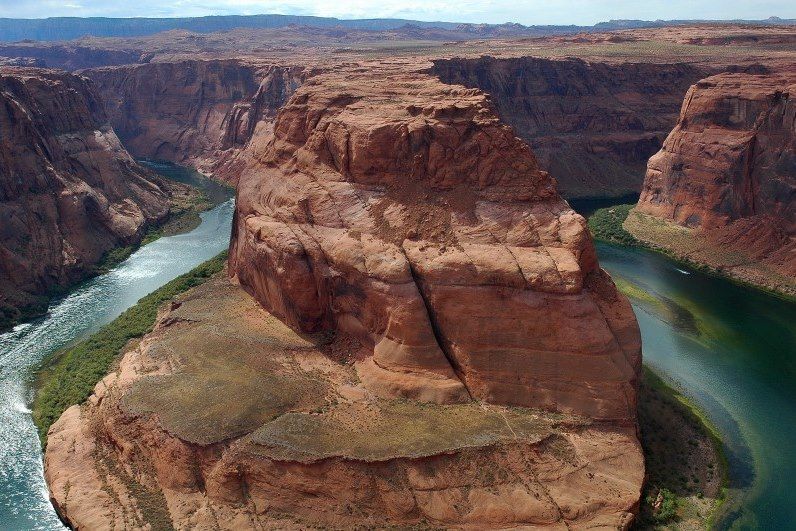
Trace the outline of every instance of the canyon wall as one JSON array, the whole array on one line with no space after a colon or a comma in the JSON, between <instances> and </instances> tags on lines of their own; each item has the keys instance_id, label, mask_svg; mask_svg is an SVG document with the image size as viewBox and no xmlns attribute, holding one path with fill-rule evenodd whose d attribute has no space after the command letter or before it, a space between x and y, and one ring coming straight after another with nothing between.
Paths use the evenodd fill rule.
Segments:
<instances>
[{"instance_id":1,"label":"canyon wall","mask_svg":"<svg viewBox=\"0 0 796 531\"><path fill-rule=\"evenodd\" d=\"M135 157L166 160L191 166L235 183L236 175L227 167L238 149L257 134L269 135L269 125L278 110L301 82L303 68L250 64L235 60L188 60L176 62L165 62L92 69L82 72L96 83L103 98L111 123L125 146Z\"/></svg>"},{"instance_id":2,"label":"canyon wall","mask_svg":"<svg viewBox=\"0 0 796 531\"><path fill-rule=\"evenodd\" d=\"M660 149L663 140L676 122L683 95L691 84L707 74L704 69L684 64L651 64L635 63L615 64L588 62L578 59L554 60L528 57L505 59L484 58L435 60L433 72L445 82L479 88L489 93L502 119L513 127L518 135L530 144L540 163L558 182L559 191L567 198L598 196L618 196L640 191L647 159Z\"/></svg>"},{"instance_id":3,"label":"canyon wall","mask_svg":"<svg viewBox=\"0 0 796 531\"><path fill-rule=\"evenodd\" d=\"M143 50L129 49L108 49L98 45L94 46L71 43L47 43L27 41L28 42L0 43L0 55L8 57L17 57L37 61L39 66L50 68L56 68L71 71L88 68L142 62L146 62L148 56Z\"/></svg>"},{"instance_id":4,"label":"canyon wall","mask_svg":"<svg viewBox=\"0 0 796 531\"><path fill-rule=\"evenodd\" d=\"M685 98L679 120L659 152L649 160L644 186L636 211L687 229L700 248L688 249L669 237L666 226L653 227L637 216L629 220L638 236L691 258L723 270L734 276L770 287L796 293L796 106L793 96L796 91L796 78L791 72L762 75L728 73L706 78L692 86Z\"/></svg>"},{"instance_id":5,"label":"canyon wall","mask_svg":"<svg viewBox=\"0 0 796 531\"><path fill-rule=\"evenodd\" d=\"M20 316L20 309L44 305L43 295L54 289L61 288L82 278L106 251L120 245L129 245L140 239L146 226L165 217L169 211L169 192L159 185L152 174L138 165L123 148L110 125L97 94L86 79L62 72L39 69L0 67L0 219L0 301L3 321L7 324Z\"/></svg>"}]
</instances>

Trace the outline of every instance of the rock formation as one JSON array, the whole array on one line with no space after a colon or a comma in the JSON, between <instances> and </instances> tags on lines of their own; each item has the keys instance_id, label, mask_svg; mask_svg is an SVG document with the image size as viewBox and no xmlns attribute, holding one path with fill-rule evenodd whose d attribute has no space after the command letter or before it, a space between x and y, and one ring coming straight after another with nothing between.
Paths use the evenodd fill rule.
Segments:
<instances>
[{"instance_id":1,"label":"rock formation","mask_svg":"<svg viewBox=\"0 0 796 531\"><path fill-rule=\"evenodd\" d=\"M86 405L70 407L50 430L45 459L46 476L55 506L64 519L75 529L197 528L202 529L270 529L424 527L484 529L596 527L625 528L631 524L643 477L643 459L634 426L608 425L580 417L551 414L541 410L469 402L450 405L386 399L370 394L350 362L360 356L354 343L339 336L296 334L225 278L217 278L182 296L163 312L154 331L125 355L118 369L100 382Z\"/></svg>"},{"instance_id":2,"label":"rock formation","mask_svg":"<svg viewBox=\"0 0 796 531\"><path fill-rule=\"evenodd\" d=\"M256 135L269 134L269 126L276 113L301 81L303 68L248 64L235 60L187 60L93 69L82 72L96 83L104 100L111 123L128 150L137 157L165 160L197 167L201 170L234 182L236 175L226 167L238 149Z\"/></svg>"},{"instance_id":3,"label":"rock formation","mask_svg":"<svg viewBox=\"0 0 796 531\"><path fill-rule=\"evenodd\" d=\"M155 330L125 354L118 370L99 383L87 406L70 408L49 431L45 472L58 512L75 527L137 527L169 522L177 528L287 528L410 525L479 528L602 526L625 528L632 522L645 472L637 436L636 395L640 364L640 335L630 305L599 266L585 223L556 193L554 180L540 170L530 149L497 117L486 93L445 84L426 72L426 63L366 64L320 72L308 77L280 110L270 135L249 139L237 160L240 173L228 276L215 279L181 297L162 312Z\"/></svg>"},{"instance_id":4,"label":"rock formation","mask_svg":"<svg viewBox=\"0 0 796 531\"><path fill-rule=\"evenodd\" d=\"M796 105L792 96L796 91L796 77L791 73L760 75L728 73L707 78L692 86L684 101L679 121L658 153L650 159L640 202L626 225L637 237L698 262L706 263L739 278L796 294ZM651 223L639 214L667 221L684 229Z\"/></svg>"},{"instance_id":5,"label":"rock formation","mask_svg":"<svg viewBox=\"0 0 796 531\"><path fill-rule=\"evenodd\" d=\"M96 93L85 79L66 73L39 69L0 67L0 242L0 321L5 325L45 304L47 292L80 280L105 253L118 245L129 245L140 239L146 226L165 217L169 211L169 193L157 184L150 172L137 165L124 149L110 126Z\"/></svg>"},{"instance_id":6,"label":"rock formation","mask_svg":"<svg viewBox=\"0 0 796 531\"><path fill-rule=\"evenodd\" d=\"M433 70L443 81L478 88L489 93L502 119L513 127L518 135L530 144L540 163L559 182L559 191L567 198L624 195L640 190L647 159L660 149L663 140L676 122L683 95L691 84L706 75L706 68L678 63L661 64L588 62L580 59L554 60L530 57L504 58L483 57L476 59L456 59L435 60Z\"/></svg>"},{"instance_id":7,"label":"rock formation","mask_svg":"<svg viewBox=\"0 0 796 531\"><path fill-rule=\"evenodd\" d=\"M307 332L333 327L354 336L373 349L373 356L358 363L359 376L373 392L444 403L479 399L496 403L538 407L631 423L635 417L635 383L640 362L638 329L629 306L600 267L584 221L557 195L553 179L539 169L530 149L500 122L483 91L444 84L418 72L373 68L317 75L299 89L277 116L274 138L265 146L251 146L251 166L240 175L229 270L259 302L292 326Z\"/></svg>"}]
</instances>

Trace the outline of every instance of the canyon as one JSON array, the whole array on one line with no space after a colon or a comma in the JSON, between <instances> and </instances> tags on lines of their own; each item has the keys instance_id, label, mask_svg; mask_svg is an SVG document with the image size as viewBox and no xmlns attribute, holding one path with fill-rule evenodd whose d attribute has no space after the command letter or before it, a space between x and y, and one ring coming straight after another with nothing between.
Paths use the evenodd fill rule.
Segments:
<instances>
[{"instance_id":1,"label":"canyon","mask_svg":"<svg viewBox=\"0 0 796 531\"><path fill-rule=\"evenodd\" d=\"M31 294L76 280L111 247L138 242L147 227L167 217L174 190L135 162L132 157L177 162L237 186L228 270L162 307L152 332L128 345L86 403L68 408L48 433L44 468L54 507L71 527L290 528L385 525L468 528L533 526L628 528L638 513L645 473L636 412L642 345L633 309L601 266L584 220L564 199L643 192L625 226L641 240L665 247L631 225L659 223L718 244L751 250L744 271L768 268L785 280L793 275L793 106L790 99L793 32L784 28L758 28L760 38L746 39L748 28L726 27L644 29L557 37L414 43L413 31L390 32L391 46L381 46L375 34L306 30L251 30L204 34L177 32L146 37L0 45L10 62L38 61L78 71L75 75L51 70L0 68L27 82L69 85L47 114L32 103L4 123L11 131L30 117L52 116L16 135L2 160L31 165L30 175L52 175L25 192L63 196L70 206L82 200L88 219L48 214L47 233L67 234L54 254L68 259L29 280ZM33 261L16 262L21 239L0 263L9 286L22 286L17 276ZM27 209L11 203L20 221L9 237L24 239ZM741 277L767 286L769 277L748 275ZM21 158L18 144L34 154Z\"/></svg>"},{"instance_id":2,"label":"canyon","mask_svg":"<svg viewBox=\"0 0 796 531\"><path fill-rule=\"evenodd\" d=\"M643 481L643 458L637 437L636 398L641 359L638 327L629 304L599 267L584 220L563 201L527 146L502 124L484 92L445 84L412 65L364 64L309 76L278 112L269 141L251 140L240 153L240 173L227 279L217 278L189 293L162 312L155 330L122 358L119 369L99 383L87 407L72 407L49 430L45 470L58 511L74 528L142 525L159 515L177 526L304 528L308 526L394 525L499 526L630 525ZM91 505L85 501L104 485L107 494Z\"/></svg>"},{"instance_id":3,"label":"canyon","mask_svg":"<svg viewBox=\"0 0 796 531\"><path fill-rule=\"evenodd\" d=\"M706 264L730 276L788 294L796 294L796 178L793 171L796 166L796 104L793 99L796 83L792 69L763 76L739 73L723 74L707 78L694 85L686 96L678 123L657 154L650 158L638 206L625 223L625 227L639 239L693 261Z\"/></svg>"},{"instance_id":4,"label":"canyon","mask_svg":"<svg viewBox=\"0 0 796 531\"><path fill-rule=\"evenodd\" d=\"M92 267L111 249L139 242L147 227L165 218L169 214L172 195L189 194L187 189L166 183L136 163L123 147L110 125L99 96L85 79L71 74L39 69L0 67L0 214L3 220L0 230L0 326L8 326L23 317L40 313L46 309L48 294L68 287L92 272Z\"/></svg>"}]
</instances>

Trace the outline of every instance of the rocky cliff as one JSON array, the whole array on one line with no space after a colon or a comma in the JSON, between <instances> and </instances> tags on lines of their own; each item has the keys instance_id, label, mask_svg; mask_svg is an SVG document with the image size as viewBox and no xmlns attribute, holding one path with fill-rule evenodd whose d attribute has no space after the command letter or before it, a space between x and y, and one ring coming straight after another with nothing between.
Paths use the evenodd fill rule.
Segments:
<instances>
[{"instance_id":1,"label":"rocky cliff","mask_svg":"<svg viewBox=\"0 0 796 531\"><path fill-rule=\"evenodd\" d=\"M82 73L92 79L102 94L111 123L128 150L136 157L166 160L191 166L234 182L237 176L225 168L239 148L256 135L269 133L268 128L277 111L301 82L303 68L250 64L235 60L186 60L86 70Z\"/></svg>"},{"instance_id":2,"label":"rocky cliff","mask_svg":"<svg viewBox=\"0 0 796 531\"><path fill-rule=\"evenodd\" d=\"M529 57L503 59L485 57L476 59L435 60L433 70L443 81L478 88L489 93L502 119L513 127L518 135L530 144L540 163L559 182L559 191L566 197L615 196L639 192L648 158L660 149L663 140L676 122L683 95L691 84L706 75L705 69L684 64L670 64L588 62L578 59L553 60Z\"/></svg>"},{"instance_id":3,"label":"rocky cliff","mask_svg":"<svg viewBox=\"0 0 796 531\"><path fill-rule=\"evenodd\" d=\"M49 431L46 459L47 479L58 511L76 527L134 527L169 522L177 527L286 528L415 525L480 528L538 526L629 526L637 507L645 469L636 429L636 393L641 360L639 330L629 304L599 266L585 223L557 194L554 181L539 167L529 147L500 122L487 96L479 90L443 84L425 71L425 63L351 65L309 77L280 110L267 141L250 140L242 151L228 278L218 278L180 298L163 311L155 331L126 354L117 371L99 384L87 406L70 408Z\"/></svg>"},{"instance_id":4,"label":"rocky cliff","mask_svg":"<svg viewBox=\"0 0 796 531\"><path fill-rule=\"evenodd\" d=\"M272 142L252 148L252 166L240 176L229 271L265 306L297 329L309 331L333 327L352 334L373 349L373 359L363 360L358 368L365 384L389 394L448 403L476 398L501 403L549 408L599 418L631 421L635 418L634 385L639 363L638 331L631 310L599 267L584 221L557 194L553 180L540 169L530 149L500 122L483 91L447 85L419 73L382 69L383 81L373 81L373 71L318 75L301 88L279 113Z\"/></svg>"},{"instance_id":5,"label":"rocky cliff","mask_svg":"<svg viewBox=\"0 0 796 531\"><path fill-rule=\"evenodd\" d=\"M693 85L685 97L679 121L659 152L650 159L640 201L628 225L637 236L649 242L672 250L697 262L702 262L742 279L796 294L796 106L793 96L796 91L796 76L790 73L759 75L728 73L707 78ZM668 223L653 225L643 214Z\"/></svg>"},{"instance_id":6,"label":"rocky cliff","mask_svg":"<svg viewBox=\"0 0 796 531\"><path fill-rule=\"evenodd\" d=\"M0 319L8 323L19 317L21 310L39 307L46 301L42 296L54 289L61 288L83 277L105 252L116 246L132 244L141 238L146 226L165 217L169 211L169 192L157 184L150 172L137 165L124 149L109 124L97 94L86 79L61 72L38 69L0 67L0 220L0 304L2 308Z\"/></svg>"}]
</instances>

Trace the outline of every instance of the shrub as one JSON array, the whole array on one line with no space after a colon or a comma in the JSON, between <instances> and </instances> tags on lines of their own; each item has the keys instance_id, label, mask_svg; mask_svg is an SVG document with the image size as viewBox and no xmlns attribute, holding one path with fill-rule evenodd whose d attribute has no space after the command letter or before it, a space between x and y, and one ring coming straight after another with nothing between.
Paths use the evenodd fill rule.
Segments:
<instances>
[{"instance_id":1,"label":"shrub","mask_svg":"<svg viewBox=\"0 0 796 531\"><path fill-rule=\"evenodd\" d=\"M588 220L588 226L592 234L595 239L621 245L634 246L640 244L634 236L624 229L623 224L627 218L631 209L636 205L630 204L625 204L599 209L592 214Z\"/></svg>"}]
</instances>

